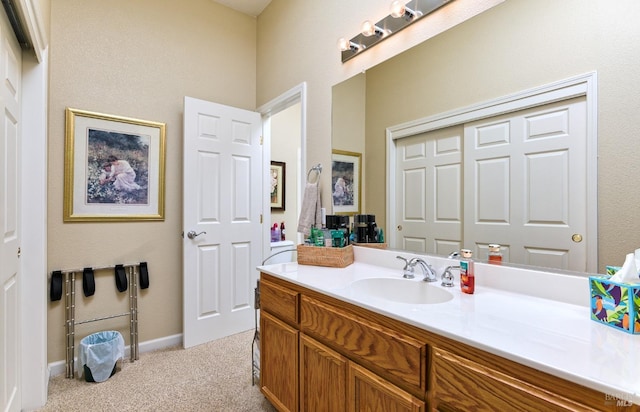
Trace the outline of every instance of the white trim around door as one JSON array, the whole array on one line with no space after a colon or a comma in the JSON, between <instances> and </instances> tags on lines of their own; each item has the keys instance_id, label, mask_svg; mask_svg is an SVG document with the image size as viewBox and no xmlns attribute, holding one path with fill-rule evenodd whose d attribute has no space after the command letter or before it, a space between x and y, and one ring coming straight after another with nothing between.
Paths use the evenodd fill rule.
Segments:
<instances>
[{"instance_id":1,"label":"white trim around door","mask_svg":"<svg viewBox=\"0 0 640 412\"><path fill-rule=\"evenodd\" d=\"M277 97L257 108L262 117L263 137L263 180L264 196L265 202L263 206L264 213L263 222L271 222L270 213L270 198L269 194L270 184L271 137L271 117L277 113L282 111L299 102L301 119L300 126L300 148L299 171L306 171L307 108L307 107L307 84L303 82ZM303 183L307 180L299 177L297 192L297 211L296 215L299 216L302 202L302 196L304 189ZM263 255L265 258L270 255L270 230L264 230L263 237ZM269 225L262 225L268 229Z\"/></svg>"}]
</instances>

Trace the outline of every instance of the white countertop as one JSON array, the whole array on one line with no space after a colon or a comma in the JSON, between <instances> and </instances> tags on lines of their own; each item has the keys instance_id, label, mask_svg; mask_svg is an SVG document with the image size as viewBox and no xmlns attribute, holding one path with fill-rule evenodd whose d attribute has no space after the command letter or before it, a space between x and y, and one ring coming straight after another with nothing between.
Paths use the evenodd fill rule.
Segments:
<instances>
[{"instance_id":1,"label":"white countertop","mask_svg":"<svg viewBox=\"0 0 640 412\"><path fill-rule=\"evenodd\" d=\"M260 271L418 327L602 392L608 397L640 404L640 335L631 335L590 320L588 277L517 269L476 263L476 285L474 295L465 294L460 291L457 275L455 287L445 289L453 294L453 299L439 304L406 304L373 297L363 297L347 287L353 282L362 279L376 277L401 278L403 263L395 258L397 252L354 247L356 261L344 269L283 263L258 267ZM437 257L421 256L436 269L439 278L443 270L451 261ZM418 268L415 279L407 281L422 282L422 276ZM431 284L443 289L439 281ZM419 255L400 253L410 257Z\"/></svg>"}]
</instances>

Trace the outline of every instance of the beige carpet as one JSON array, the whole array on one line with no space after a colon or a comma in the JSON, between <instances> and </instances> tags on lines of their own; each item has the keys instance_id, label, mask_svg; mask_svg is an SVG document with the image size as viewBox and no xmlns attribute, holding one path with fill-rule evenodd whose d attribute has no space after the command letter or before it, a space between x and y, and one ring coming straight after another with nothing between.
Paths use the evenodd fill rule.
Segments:
<instances>
[{"instance_id":1,"label":"beige carpet","mask_svg":"<svg viewBox=\"0 0 640 412\"><path fill-rule=\"evenodd\" d=\"M119 363L117 373L103 383L88 383L81 379L68 379L61 375L50 379L47 405L39 411L228 411L276 411L260 392L258 382L252 387L251 374L251 344L254 331L248 331L189 349L173 347L158 351L140 354L138 361L131 363L128 359Z\"/></svg>"}]
</instances>

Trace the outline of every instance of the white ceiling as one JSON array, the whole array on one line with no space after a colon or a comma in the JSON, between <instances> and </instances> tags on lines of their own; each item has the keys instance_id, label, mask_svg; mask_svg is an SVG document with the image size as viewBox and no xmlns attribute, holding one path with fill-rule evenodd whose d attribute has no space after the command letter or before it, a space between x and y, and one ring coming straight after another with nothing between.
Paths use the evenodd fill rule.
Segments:
<instances>
[{"instance_id":1,"label":"white ceiling","mask_svg":"<svg viewBox=\"0 0 640 412\"><path fill-rule=\"evenodd\" d=\"M256 17L262 12L271 1L272 0L211 0L213 1L248 15Z\"/></svg>"}]
</instances>

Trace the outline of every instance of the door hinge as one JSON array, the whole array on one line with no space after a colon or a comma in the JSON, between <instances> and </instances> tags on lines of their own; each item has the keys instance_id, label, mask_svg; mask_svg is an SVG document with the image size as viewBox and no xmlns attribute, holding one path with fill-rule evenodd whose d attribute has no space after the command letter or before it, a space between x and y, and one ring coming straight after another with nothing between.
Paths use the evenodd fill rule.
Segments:
<instances>
[{"instance_id":1,"label":"door hinge","mask_svg":"<svg viewBox=\"0 0 640 412\"><path fill-rule=\"evenodd\" d=\"M260 145L263 145L263 136L260 136Z\"/></svg>"},{"instance_id":2,"label":"door hinge","mask_svg":"<svg viewBox=\"0 0 640 412\"><path fill-rule=\"evenodd\" d=\"M260 214L260 224L264 223L263 222L263 214Z\"/></svg>"},{"instance_id":3,"label":"door hinge","mask_svg":"<svg viewBox=\"0 0 640 412\"><path fill-rule=\"evenodd\" d=\"M21 256L21 249L19 246L17 252L17 257L20 258Z\"/></svg>"}]
</instances>

